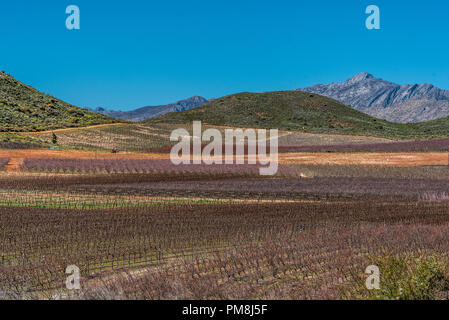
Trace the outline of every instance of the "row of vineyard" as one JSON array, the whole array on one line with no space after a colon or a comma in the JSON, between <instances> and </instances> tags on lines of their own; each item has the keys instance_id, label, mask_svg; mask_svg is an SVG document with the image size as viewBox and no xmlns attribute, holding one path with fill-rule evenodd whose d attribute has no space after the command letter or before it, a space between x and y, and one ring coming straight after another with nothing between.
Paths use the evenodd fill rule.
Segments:
<instances>
[{"instance_id":1,"label":"row of vineyard","mask_svg":"<svg viewBox=\"0 0 449 320\"><path fill-rule=\"evenodd\" d=\"M0 181L1 189L15 192L19 190L36 191L48 191L66 193L69 198L75 193L98 195L171 197L216 198L257 199L311 200L366 199L370 198L418 200L424 194L449 194L449 186L446 179L425 178L371 177L326 177L298 178L298 175L284 176L282 178L262 177L257 173L252 175L244 171L226 172L212 174L205 172L165 172L161 171L152 173L135 173L113 174L96 173L80 175L72 174L65 175L61 174L0 175ZM298 167L297 172L301 172L302 168Z\"/></svg>"},{"instance_id":2,"label":"row of vineyard","mask_svg":"<svg viewBox=\"0 0 449 320\"><path fill-rule=\"evenodd\" d=\"M0 158L0 171L3 167L4 168L5 165L9 163L8 162L11 160L8 158Z\"/></svg>"},{"instance_id":3,"label":"row of vineyard","mask_svg":"<svg viewBox=\"0 0 449 320\"><path fill-rule=\"evenodd\" d=\"M80 174L87 173L154 173L169 172L211 174L233 173L238 174L258 175L261 166L257 164L250 164L246 163L240 164L204 164L181 164L175 165L168 159L39 159L33 158L31 159L25 159L21 167L22 171L41 172L66 173L76 173ZM295 171L285 166L280 166L277 174L291 174Z\"/></svg>"},{"instance_id":4,"label":"row of vineyard","mask_svg":"<svg viewBox=\"0 0 449 320\"><path fill-rule=\"evenodd\" d=\"M337 203L317 202L287 203L240 203L226 204L162 203L133 208L119 208L92 210L0 207L0 290L16 296L53 294L55 289L64 289L66 266L75 265L80 268L86 295L97 294L98 281L112 294L121 294L123 298L167 299L172 298L196 299L321 298L341 298L342 291L356 283L357 275L363 274L366 266L365 256L379 254L382 250L413 253L419 252L447 253L449 248L449 203L391 203L373 201L359 202L346 201ZM108 276L112 271L120 273L126 268L128 277L113 282Z\"/></svg>"},{"instance_id":5,"label":"row of vineyard","mask_svg":"<svg viewBox=\"0 0 449 320\"><path fill-rule=\"evenodd\" d=\"M439 152L447 152L449 149L449 138L443 138L439 139L410 141L399 141L380 143L341 144L335 145L316 145L294 146L279 146L279 152L352 152L432 152L430 151Z\"/></svg>"}]
</instances>

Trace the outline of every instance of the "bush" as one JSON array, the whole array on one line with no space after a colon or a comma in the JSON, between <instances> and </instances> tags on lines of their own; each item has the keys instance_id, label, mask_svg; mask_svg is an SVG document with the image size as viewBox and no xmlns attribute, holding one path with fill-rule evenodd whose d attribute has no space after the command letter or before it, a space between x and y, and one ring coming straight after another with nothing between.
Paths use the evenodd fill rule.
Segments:
<instances>
[{"instance_id":1,"label":"bush","mask_svg":"<svg viewBox=\"0 0 449 320\"><path fill-rule=\"evenodd\" d=\"M406 300L424 300L449 299L449 260L445 256L434 254L429 256L423 253L417 255L407 254L396 255L391 253L386 253L380 256L368 257L366 265L375 265L379 267L380 271L380 288L371 290L366 289L365 281L368 275L364 274L357 277L354 287L344 294L346 298L353 299Z\"/></svg>"}]
</instances>

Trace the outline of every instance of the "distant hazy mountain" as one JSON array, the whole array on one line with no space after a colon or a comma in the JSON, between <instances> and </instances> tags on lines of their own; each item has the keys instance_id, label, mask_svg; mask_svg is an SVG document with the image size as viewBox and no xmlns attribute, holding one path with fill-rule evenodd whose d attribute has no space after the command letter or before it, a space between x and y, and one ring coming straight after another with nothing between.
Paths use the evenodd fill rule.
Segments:
<instances>
[{"instance_id":1,"label":"distant hazy mountain","mask_svg":"<svg viewBox=\"0 0 449 320\"><path fill-rule=\"evenodd\" d=\"M321 84L299 90L315 93L333 98L358 110L378 118L401 123L432 120L449 116L449 91L440 89L430 84L399 85L394 83L375 78L370 73L361 73L341 83L333 83L325 85Z\"/></svg>"},{"instance_id":2,"label":"distant hazy mountain","mask_svg":"<svg viewBox=\"0 0 449 320\"><path fill-rule=\"evenodd\" d=\"M109 110L102 108L97 108L93 111L115 118L131 121L138 122L145 120L168 113L189 110L193 108L197 107L207 102L208 100L202 97L198 96L193 96L193 97L170 104L166 105L156 106L148 106L140 108L135 110L129 111L119 111Z\"/></svg>"}]
</instances>

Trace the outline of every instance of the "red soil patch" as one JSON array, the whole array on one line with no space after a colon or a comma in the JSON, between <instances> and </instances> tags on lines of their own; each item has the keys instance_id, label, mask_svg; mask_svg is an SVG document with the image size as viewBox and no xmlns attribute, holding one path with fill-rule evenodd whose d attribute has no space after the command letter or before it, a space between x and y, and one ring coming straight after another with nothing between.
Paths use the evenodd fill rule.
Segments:
<instances>
[{"instance_id":1,"label":"red soil patch","mask_svg":"<svg viewBox=\"0 0 449 320\"><path fill-rule=\"evenodd\" d=\"M19 172L20 170L20 165L23 163L24 159L22 158L11 158L8 163L5 167L6 171L10 173L11 172Z\"/></svg>"},{"instance_id":2,"label":"red soil patch","mask_svg":"<svg viewBox=\"0 0 449 320\"><path fill-rule=\"evenodd\" d=\"M74 159L162 159L169 158L169 154L148 154L126 153L127 152L117 153L93 152L70 150L60 150L34 149L30 150L28 149L24 150L20 149L18 150L0 150L0 157L12 158L19 158L23 159L27 158L31 158Z\"/></svg>"}]
</instances>

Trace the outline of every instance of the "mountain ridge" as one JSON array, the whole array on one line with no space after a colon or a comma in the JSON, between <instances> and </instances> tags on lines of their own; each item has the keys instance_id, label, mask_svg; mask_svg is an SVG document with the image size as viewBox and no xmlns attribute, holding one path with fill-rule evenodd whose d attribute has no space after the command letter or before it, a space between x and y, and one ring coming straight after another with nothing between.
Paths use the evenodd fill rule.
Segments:
<instances>
[{"instance_id":1,"label":"mountain ridge","mask_svg":"<svg viewBox=\"0 0 449 320\"><path fill-rule=\"evenodd\" d=\"M422 84L411 84L401 85L378 78L367 72L363 72L352 77L344 82L337 82L326 84L319 84L298 90L319 94L335 99L358 110L378 118L401 123L427 121L442 118L449 116L449 91L438 88L431 84L426 83Z\"/></svg>"},{"instance_id":2,"label":"mountain ridge","mask_svg":"<svg viewBox=\"0 0 449 320\"><path fill-rule=\"evenodd\" d=\"M103 108L97 108L92 110L92 111L106 115L112 117L128 121L139 122L168 113L172 112L176 112L188 110L199 106L207 102L208 100L200 96L192 96L192 97L178 101L177 102L165 105L153 106L147 106L139 108L134 110L126 111L120 111L110 110Z\"/></svg>"}]
</instances>

